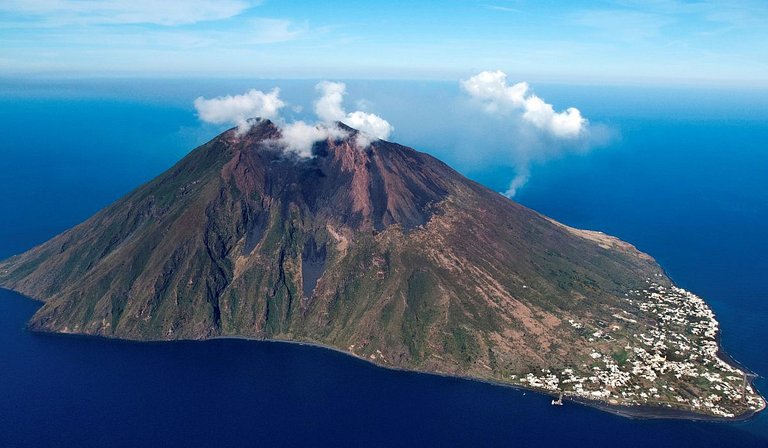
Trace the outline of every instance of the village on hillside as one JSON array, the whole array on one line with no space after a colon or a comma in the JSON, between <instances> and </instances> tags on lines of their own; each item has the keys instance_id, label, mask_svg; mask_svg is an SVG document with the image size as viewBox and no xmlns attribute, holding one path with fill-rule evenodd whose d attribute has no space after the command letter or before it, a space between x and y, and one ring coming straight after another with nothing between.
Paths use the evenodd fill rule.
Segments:
<instances>
[{"instance_id":1,"label":"village on hillside","mask_svg":"<svg viewBox=\"0 0 768 448\"><path fill-rule=\"evenodd\" d=\"M713 312L701 298L681 288L663 286L647 278L647 288L640 290L630 290L625 297L627 308L612 315L616 320L610 324L601 321L581 322L571 319L568 324L595 347L583 364L556 371L548 369L521 376L511 375L511 380L529 388L560 394L561 400L553 400L553 404L562 404L562 397L595 400L609 405L662 407L725 418L731 418L753 413L765 407L764 399L753 389L748 373L720 358L718 335L719 326ZM623 350L611 353L600 348L616 347L617 342L623 343ZM655 322L655 326L641 325L641 322ZM600 344L608 340L612 344Z\"/></svg>"}]
</instances>

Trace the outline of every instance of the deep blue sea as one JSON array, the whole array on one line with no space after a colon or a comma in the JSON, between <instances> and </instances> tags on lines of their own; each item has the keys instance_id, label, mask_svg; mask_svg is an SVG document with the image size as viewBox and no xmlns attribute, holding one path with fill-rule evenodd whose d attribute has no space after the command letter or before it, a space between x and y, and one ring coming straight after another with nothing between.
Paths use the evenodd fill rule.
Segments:
<instances>
[{"instance_id":1,"label":"deep blue sea","mask_svg":"<svg viewBox=\"0 0 768 448\"><path fill-rule=\"evenodd\" d=\"M39 304L0 289L0 447L45 446L185 446L557 446L572 447L709 446L713 447L768 446L768 414L746 422L730 423L627 419L578 405L550 406L548 397L465 380L385 370L335 352L290 344L228 340L202 342L134 343L86 338L31 334L23 326ZM724 347L733 357L762 376L756 386L768 393L768 232L768 91L698 88L534 85L536 92L559 109L574 105L609 137L589 151L563 154L532 164L530 181L515 199L572 226L600 230L627 240L655 257L678 284L706 298L721 320ZM74 225L171 165L195 146L215 136L221 128L198 123L191 103L196 98L280 85L287 100L305 107L292 113L301 119L311 107L313 82L248 80L24 80L0 79L0 259L25 250ZM498 191L504 190L514 171L495 138L464 111L456 83L349 81L349 108L359 100L394 124L393 140L437 155L462 172ZM472 148L490 148L488 160L472 156Z\"/></svg>"}]
</instances>

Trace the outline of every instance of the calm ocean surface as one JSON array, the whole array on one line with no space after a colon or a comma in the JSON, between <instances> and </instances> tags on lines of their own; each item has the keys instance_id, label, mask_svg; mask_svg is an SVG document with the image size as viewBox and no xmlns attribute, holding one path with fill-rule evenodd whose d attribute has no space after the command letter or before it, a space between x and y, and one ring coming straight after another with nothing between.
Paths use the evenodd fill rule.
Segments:
<instances>
[{"instance_id":1,"label":"calm ocean surface","mask_svg":"<svg viewBox=\"0 0 768 448\"><path fill-rule=\"evenodd\" d=\"M226 340L202 342L136 343L27 333L23 326L39 305L12 292L0 290L0 447L43 446L529 446L768 446L768 415L733 424L680 421L630 420L573 404L552 408L547 397L470 381L385 370L335 352L287 344ZM678 284L706 298L720 318L726 352L762 376L756 386L768 392L768 280L768 91L535 85L537 93L560 108L575 105L594 123L607 129L611 139L586 154L567 155L533 166L531 180L516 199L569 225L612 233L654 256ZM171 165L189 150L215 135L221 129L197 123L191 103L197 95L210 96L281 85L286 100L310 110L313 83L302 81L0 81L0 259L27 249L74 225ZM349 82L350 104L363 97L397 128L392 140L432 153L494 190L504 190L513 173L503 159L469 164L460 152L468 134L476 147L498 145L459 114L445 113L457 107L458 87L453 83Z\"/></svg>"}]
</instances>

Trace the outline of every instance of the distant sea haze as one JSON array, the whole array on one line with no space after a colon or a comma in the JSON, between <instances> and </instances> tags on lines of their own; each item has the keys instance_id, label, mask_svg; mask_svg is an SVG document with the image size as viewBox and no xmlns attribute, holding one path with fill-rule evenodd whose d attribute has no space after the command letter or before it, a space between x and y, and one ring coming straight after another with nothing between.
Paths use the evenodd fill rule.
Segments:
<instances>
[{"instance_id":1,"label":"distant sea haze","mask_svg":"<svg viewBox=\"0 0 768 448\"><path fill-rule=\"evenodd\" d=\"M331 440L338 446L538 446L549 442L580 446L768 446L768 417L763 413L747 423L723 424L625 419L582 406L550 406L548 397L470 381L385 370L340 354L316 348L233 340L149 344L32 334L23 327L38 305L6 290L0 292L0 446L240 446L244 445L313 446ZM609 136L602 146L532 164L529 181L514 197L521 203L572 226L602 231L622 238L654 256L678 284L709 301L721 324L724 349L764 378L768 371L764 348L768 318L768 285L763 281L768 240L763 233L768 216L768 156L763 142L768 141L768 94L764 91L718 91L689 89L535 85L536 92L556 106L576 105L591 122L605 127ZM174 163L190 149L216 135L221 128L199 123L192 102L198 96L212 97L257 88L281 87L285 100L309 110L315 81L106 81L17 81L6 79L0 82L0 117L5 125L0 171L0 259L27 249L84 219ZM469 142L479 148L501 144L493 136L474 131L452 111L461 95L458 83L347 82L349 105L364 99L395 127L391 139L432 154L494 190L503 191L515 173L515 162L501 157L504 148L496 148L493 159L481 160L467 155ZM764 392L768 386L762 377L755 384Z\"/></svg>"}]
</instances>

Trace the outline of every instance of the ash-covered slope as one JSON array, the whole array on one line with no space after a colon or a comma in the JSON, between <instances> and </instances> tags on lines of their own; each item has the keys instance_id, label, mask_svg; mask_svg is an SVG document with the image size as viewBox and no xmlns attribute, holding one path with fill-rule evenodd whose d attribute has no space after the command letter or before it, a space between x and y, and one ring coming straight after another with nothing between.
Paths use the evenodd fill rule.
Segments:
<instances>
[{"instance_id":1,"label":"ash-covered slope","mask_svg":"<svg viewBox=\"0 0 768 448\"><path fill-rule=\"evenodd\" d=\"M243 136L231 129L195 150L168 171L76 227L27 252L0 263L0 285L46 302L28 324L36 330L147 340L240 336L313 342L335 347L388 366L471 376L550 390L577 390L563 382L569 371L592 371L596 350L625 364L636 356L623 345L635 343L639 334L659 327L658 318L627 297L631 293L657 287L668 292L672 286L655 261L630 245L603 234L570 229L470 181L431 156L382 140L362 149L356 145L355 131L340 124L349 137L315 144L313 159L286 156L277 142L281 130L264 119ZM586 388L590 397L630 404L619 388L601 380ZM710 389L695 384L689 392L693 397ZM546 381L555 371L558 381L554 387ZM735 416L749 408L729 406ZM611 389L606 397L589 394ZM592 326L601 336L584 333Z\"/></svg>"}]
</instances>

